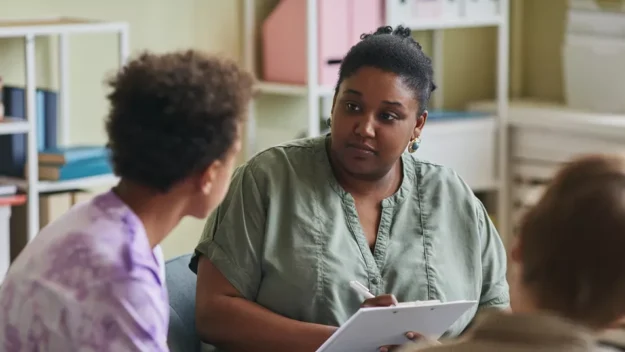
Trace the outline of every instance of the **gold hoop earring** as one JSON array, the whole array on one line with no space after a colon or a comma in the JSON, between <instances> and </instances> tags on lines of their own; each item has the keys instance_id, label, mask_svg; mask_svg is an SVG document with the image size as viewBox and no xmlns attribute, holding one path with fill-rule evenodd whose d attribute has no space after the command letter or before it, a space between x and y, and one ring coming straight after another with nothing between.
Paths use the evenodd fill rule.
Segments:
<instances>
[{"instance_id":1,"label":"gold hoop earring","mask_svg":"<svg viewBox=\"0 0 625 352\"><path fill-rule=\"evenodd\" d=\"M408 146L408 151L411 153L413 153L419 149L421 142L421 138L419 137L412 139L411 140Z\"/></svg>"}]
</instances>

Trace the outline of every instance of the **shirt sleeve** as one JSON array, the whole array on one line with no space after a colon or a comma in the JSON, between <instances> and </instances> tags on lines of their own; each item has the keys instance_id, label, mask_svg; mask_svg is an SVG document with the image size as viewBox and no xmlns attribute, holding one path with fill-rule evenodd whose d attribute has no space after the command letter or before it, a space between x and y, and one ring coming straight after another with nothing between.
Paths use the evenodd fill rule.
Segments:
<instances>
[{"instance_id":1,"label":"shirt sleeve","mask_svg":"<svg viewBox=\"0 0 625 352\"><path fill-rule=\"evenodd\" d=\"M506 252L500 237L487 212L482 203L476 198L476 208L480 240L482 251L481 255L482 259L482 290L479 304L481 308L492 308L508 309L510 304L509 287L506 277L507 263Z\"/></svg>"},{"instance_id":2,"label":"shirt sleeve","mask_svg":"<svg viewBox=\"0 0 625 352\"><path fill-rule=\"evenodd\" d=\"M245 297L250 300L255 300L261 280L261 266L262 254L265 231L266 213L263 196L253 173L251 165L247 164L239 168L234 174L226 197L217 209L208 219L200 240L190 264L190 269L197 273L197 265L199 256L204 256L209 259L237 290Z\"/></svg>"}]
</instances>

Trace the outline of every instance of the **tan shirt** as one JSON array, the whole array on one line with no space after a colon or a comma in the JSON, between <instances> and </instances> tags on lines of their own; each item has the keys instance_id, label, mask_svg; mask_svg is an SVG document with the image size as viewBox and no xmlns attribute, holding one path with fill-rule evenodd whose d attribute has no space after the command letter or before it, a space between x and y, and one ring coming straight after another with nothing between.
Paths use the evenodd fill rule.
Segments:
<instances>
[{"instance_id":1,"label":"tan shirt","mask_svg":"<svg viewBox=\"0 0 625 352\"><path fill-rule=\"evenodd\" d=\"M581 352L617 351L609 347L598 346L594 337L588 330L556 317L545 315L528 315L493 312L488 312L479 316L474 327L462 338L444 343L437 346L409 345L402 347L398 352L471 352L475 351L486 352Z\"/></svg>"},{"instance_id":2,"label":"tan shirt","mask_svg":"<svg viewBox=\"0 0 625 352\"><path fill-rule=\"evenodd\" d=\"M608 330L601 334L599 336L598 340L601 345L605 346L609 346L619 351L625 351L625 322L616 328Z\"/></svg>"}]
</instances>

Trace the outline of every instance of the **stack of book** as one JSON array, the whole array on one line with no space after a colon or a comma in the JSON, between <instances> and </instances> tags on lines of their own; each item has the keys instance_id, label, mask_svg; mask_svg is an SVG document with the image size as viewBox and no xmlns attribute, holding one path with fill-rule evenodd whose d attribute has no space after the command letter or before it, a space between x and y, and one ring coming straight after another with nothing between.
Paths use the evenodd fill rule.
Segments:
<instances>
[{"instance_id":1,"label":"stack of book","mask_svg":"<svg viewBox=\"0 0 625 352\"><path fill-rule=\"evenodd\" d=\"M36 109L35 113L36 123L37 144L38 151L43 151L47 149L57 147L57 125L58 103L58 94L56 91L39 88L36 91ZM0 174L5 176L20 177L24 172L24 168L26 163L27 147L27 139L25 134L8 134L6 135L0 135ZM13 86L4 84L1 94L4 108L4 117L10 118L14 121L26 121L26 91L24 87Z\"/></svg>"},{"instance_id":2,"label":"stack of book","mask_svg":"<svg viewBox=\"0 0 625 352\"><path fill-rule=\"evenodd\" d=\"M110 161L110 155L109 151L106 147L94 145L92 146L81 146L61 147L46 149L38 154L38 164L39 180L44 180L59 181L110 174L112 173L112 167Z\"/></svg>"}]
</instances>

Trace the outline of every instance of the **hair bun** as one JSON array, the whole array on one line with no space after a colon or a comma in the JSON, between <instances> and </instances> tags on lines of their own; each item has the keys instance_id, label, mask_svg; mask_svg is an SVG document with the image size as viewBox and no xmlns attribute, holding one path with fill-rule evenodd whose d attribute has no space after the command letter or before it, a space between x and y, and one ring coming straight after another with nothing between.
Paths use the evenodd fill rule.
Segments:
<instances>
[{"instance_id":1,"label":"hair bun","mask_svg":"<svg viewBox=\"0 0 625 352\"><path fill-rule=\"evenodd\" d=\"M400 25L395 28L395 30L391 33L394 35L400 36L404 38L412 37L411 36L411 30L410 28Z\"/></svg>"}]
</instances>

